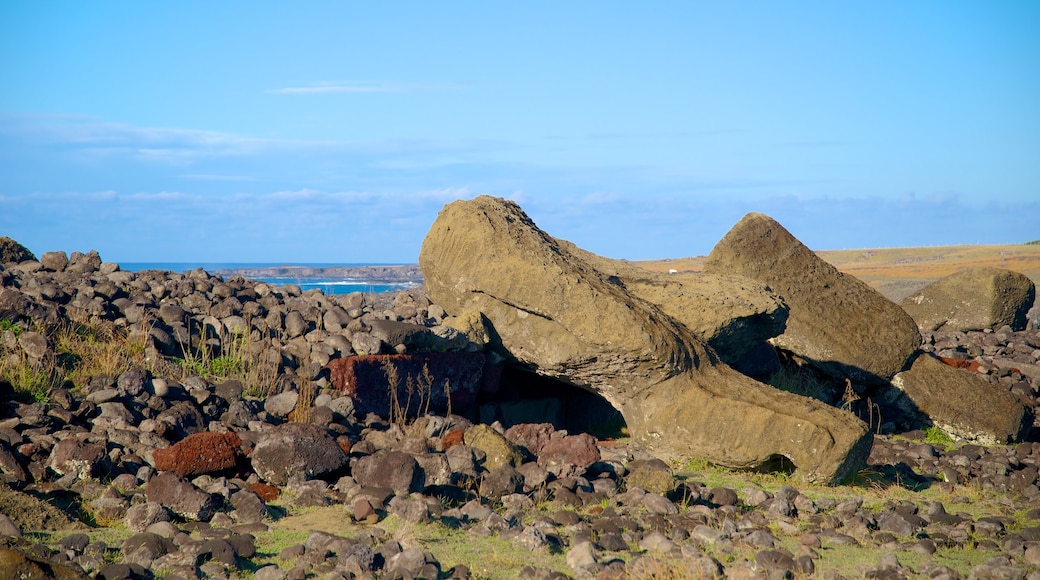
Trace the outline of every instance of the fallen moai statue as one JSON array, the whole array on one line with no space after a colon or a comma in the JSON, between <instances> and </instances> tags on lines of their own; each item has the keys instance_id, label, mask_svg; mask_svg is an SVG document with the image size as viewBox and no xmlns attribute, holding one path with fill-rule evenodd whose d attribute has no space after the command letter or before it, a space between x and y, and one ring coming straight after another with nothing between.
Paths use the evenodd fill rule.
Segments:
<instances>
[{"instance_id":1,"label":"fallen moai statue","mask_svg":"<svg viewBox=\"0 0 1040 580\"><path fill-rule=\"evenodd\" d=\"M443 208L423 243L419 259L429 297L452 314L479 310L491 324L490 344L517 365L598 393L622 413L635 442L662 458L700 457L725 466L749 468L770 464L782 457L791 461L805 480L835 483L863 467L873 439L865 424L854 416L816 400L780 391L736 372L723 363L684 326L655 305L633 295L618 282L538 228L516 203L483 195L473 200L455 202Z\"/></svg>"},{"instance_id":2,"label":"fallen moai statue","mask_svg":"<svg viewBox=\"0 0 1040 580\"><path fill-rule=\"evenodd\" d=\"M1027 435L1032 425L1032 414L1015 395L1000 386L991 384L981 379L976 374L950 367L927 353L921 353L914 360L910 368L896 375L892 384L904 393L915 408L907 411L923 413L935 425L957 438L983 444L1004 444L1019 440Z\"/></svg>"},{"instance_id":3,"label":"fallen moai statue","mask_svg":"<svg viewBox=\"0 0 1040 580\"><path fill-rule=\"evenodd\" d=\"M731 274L663 273L650 271L620 260L605 258L581 249L569 242L559 240L560 246L607 275L614 277L633 295L659 307L664 312L683 324L700 340L712 348L725 363L733 365L757 345L783 332L788 318L789 309L783 300L762 283L750 278Z\"/></svg>"},{"instance_id":4,"label":"fallen moai statue","mask_svg":"<svg viewBox=\"0 0 1040 580\"><path fill-rule=\"evenodd\" d=\"M1027 276L1014 271L998 268L987 267L966 269L939 279L902 300L899 304L916 322L922 331L947 331L960 332L993 328L1008 325L1014 330L1022 330L1026 328L1027 314L1035 299L1035 285Z\"/></svg>"},{"instance_id":5,"label":"fallen moai statue","mask_svg":"<svg viewBox=\"0 0 1040 580\"><path fill-rule=\"evenodd\" d=\"M748 213L711 250L704 267L704 272L738 274L764 283L781 296L790 308L786 330L771 341L775 346L794 353L829 375L840 379L849 378L858 384L886 384L897 373L903 370L920 345L921 337L914 321L898 306L855 277L844 274L820 258L773 219L760 213Z\"/></svg>"},{"instance_id":6,"label":"fallen moai statue","mask_svg":"<svg viewBox=\"0 0 1040 580\"><path fill-rule=\"evenodd\" d=\"M705 272L740 274L768 285L791 307L785 332L769 342L794 354L833 378L853 380L856 390L901 388L915 408L913 414L924 414L932 423L943 426L956 436L979 441L1007 442L1017 440L1028 432L1031 420L1023 405L1010 395L970 376L959 377L954 369L944 369L928 357L918 356L921 337L918 325L904 310L853 276L845 275L811 251L774 220L762 214L750 213L740 220L711 251L705 263Z\"/></svg>"}]
</instances>

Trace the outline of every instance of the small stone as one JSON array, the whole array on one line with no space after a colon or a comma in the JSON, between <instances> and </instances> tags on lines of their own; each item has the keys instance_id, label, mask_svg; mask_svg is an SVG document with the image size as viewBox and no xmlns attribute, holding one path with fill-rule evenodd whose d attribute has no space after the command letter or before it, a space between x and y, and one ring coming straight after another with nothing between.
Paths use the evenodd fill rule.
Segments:
<instances>
[{"instance_id":1,"label":"small stone","mask_svg":"<svg viewBox=\"0 0 1040 580\"><path fill-rule=\"evenodd\" d=\"M570 569L578 573L582 573L595 567L598 563L597 553L595 547L591 541L582 541L574 546L567 552L566 559L567 564Z\"/></svg>"}]
</instances>

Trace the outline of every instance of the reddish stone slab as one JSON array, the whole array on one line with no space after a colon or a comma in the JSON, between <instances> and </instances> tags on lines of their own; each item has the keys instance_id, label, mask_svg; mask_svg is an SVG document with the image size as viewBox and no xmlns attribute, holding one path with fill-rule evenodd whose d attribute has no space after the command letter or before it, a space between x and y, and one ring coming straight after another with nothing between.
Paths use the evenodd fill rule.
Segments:
<instances>
[{"instance_id":1,"label":"reddish stone slab","mask_svg":"<svg viewBox=\"0 0 1040 580\"><path fill-rule=\"evenodd\" d=\"M236 433L201 432L190 435L168 448L155 450L153 456L156 469L160 471L172 471L183 477L195 476L223 471L235 467L242 441Z\"/></svg>"},{"instance_id":2,"label":"reddish stone slab","mask_svg":"<svg viewBox=\"0 0 1040 580\"><path fill-rule=\"evenodd\" d=\"M328 365L332 385L354 399L356 412L361 418L369 412L385 417L405 410L409 416L417 416L426 412L443 413L449 410L449 393L451 411L457 412L472 406L485 380L495 375L486 371L486 356L482 353L445 352L416 354L351 356L333 360ZM390 382L395 378L393 388Z\"/></svg>"}]
</instances>

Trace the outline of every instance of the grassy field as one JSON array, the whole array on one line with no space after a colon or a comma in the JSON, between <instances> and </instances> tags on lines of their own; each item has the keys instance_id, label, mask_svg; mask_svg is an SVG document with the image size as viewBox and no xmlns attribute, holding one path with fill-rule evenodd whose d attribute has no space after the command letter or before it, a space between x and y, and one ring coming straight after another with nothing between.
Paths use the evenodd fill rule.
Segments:
<instances>
[{"instance_id":1,"label":"grassy field","mask_svg":"<svg viewBox=\"0 0 1040 580\"><path fill-rule=\"evenodd\" d=\"M843 272L857 277L893 300L898 300L919 288L942 277L964 269L978 267L998 267L1019 272L1040 284L1040 244L1020 244L1016 245L970 245L900 248L815 251L819 256ZM653 271L666 272L673 269L682 272L702 272L706 256L634 262L635 264Z\"/></svg>"}]
</instances>

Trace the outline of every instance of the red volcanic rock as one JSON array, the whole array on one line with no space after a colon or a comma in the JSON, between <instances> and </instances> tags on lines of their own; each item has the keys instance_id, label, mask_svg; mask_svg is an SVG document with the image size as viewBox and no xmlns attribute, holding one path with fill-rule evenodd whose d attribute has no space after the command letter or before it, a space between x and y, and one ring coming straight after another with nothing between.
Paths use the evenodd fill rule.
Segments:
<instances>
[{"instance_id":1,"label":"red volcanic rock","mask_svg":"<svg viewBox=\"0 0 1040 580\"><path fill-rule=\"evenodd\" d=\"M339 436L335 439L337 444L344 452L349 454L353 446L350 438L344 435Z\"/></svg>"},{"instance_id":2,"label":"red volcanic rock","mask_svg":"<svg viewBox=\"0 0 1040 580\"><path fill-rule=\"evenodd\" d=\"M960 359L945 357L938 357L940 361L947 365L955 368L968 370L974 372L979 372L980 366L978 362L973 360Z\"/></svg>"},{"instance_id":3,"label":"red volcanic rock","mask_svg":"<svg viewBox=\"0 0 1040 580\"><path fill-rule=\"evenodd\" d=\"M473 405L484 380L486 357L481 353L453 352L415 354L350 356L333 360L327 366L333 386L354 399L356 413L362 417L371 412L384 417L403 412L415 417L427 411L441 413L448 411L450 394L450 409L455 412Z\"/></svg>"},{"instance_id":4,"label":"red volcanic rock","mask_svg":"<svg viewBox=\"0 0 1040 580\"><path fill-rule=\"evenodd\" d=\"M265 502L273 501L278 497L279 493L278 488L268 484L258 482L249 485L248 488L255 493Z\"/></svg>"},{"instance_id":5,"label":"red volcanic rock","mask_svg":"<svg viewBox=\"0 0 1040 580\"><path fill-rule=\"evenodd\" d=\"M153 458L156 469L160 471L172 471L183 477L194 476L226 470L235 467L242 442L238 435L231 433L200 432L188 436L170 447L154 451Z\"/></svg>"},{"instance_id":6,"label":"red volcanic rock","mask_svg":"<svg viewBox=\"0 0 1040 580\"><path fill-rule=\"evenodd\" d=\"M556 429L551 423L522 423L510 427L506 430L505 435L508 440L515 445L525 448L532 455L537 457L541 452L543 447L552 439Z\"/></svg>"},{"instance_id":7,"label":"red volcanic rock","mask_svg":"<svg viewBox=\"0 0 1040 580\"><path fill-rule=\"evenodd\" d=\"M442 442L443 449L446 451L452 447L463 443L464 435L464 430L460 429L452 429L443 435Z\"/></svg>"},{"instance_id":8,"label":"red volcanic rock","mask_svg":"<svg viewBox=\"0 0 1040 580\"><path fill-rule=\"evenodd\" d=\"M538 457L538 464L550 472L562 476L583 474L589 466L601 459L596 438L585 433L570 435L560 438L549 439L541 448Z\"/></svg>"}]
</instances>

